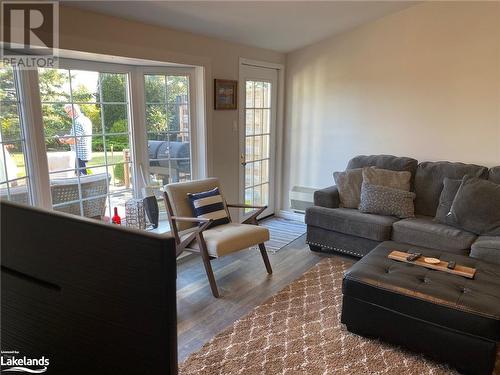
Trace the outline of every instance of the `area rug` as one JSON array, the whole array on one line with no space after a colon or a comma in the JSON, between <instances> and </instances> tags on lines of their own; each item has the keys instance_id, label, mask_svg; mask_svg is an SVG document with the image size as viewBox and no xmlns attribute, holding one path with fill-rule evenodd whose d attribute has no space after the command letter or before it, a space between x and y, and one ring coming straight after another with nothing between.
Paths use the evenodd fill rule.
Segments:
<instances>
[{"instance_id":1,"label":"area rug","mask_svg":"<svg viewBox=\"0 0 500 375\"><path fill-rule=\"evenodd\" d=\"M259 222L259 225L268 228L270 232L270 240L265 243L267 250L272 253L275 253L302 235L306 232L306 225L302 222L277 217L273 217L268 219L265 219Z\"/></svg>"},{"instance_id":2,"label":"area rug","mask_svg":"<svg viewBox=\"0 0 500 375\"><path fill-rule=\"evenodd\" d=\"M179 367L179 373L183 375L194 374L222 374L226 375L239 374L249 375L258 374L300 374L309 375L332 374L458 374L445 365L431 361L421 356L391 345L349 333L340 322L342 294L341 289L343 272L350 266L351 262L336 258L325 258L308 271L300 278L219 334L199 350L188 357Z\"/></svg>"}]
</instances>

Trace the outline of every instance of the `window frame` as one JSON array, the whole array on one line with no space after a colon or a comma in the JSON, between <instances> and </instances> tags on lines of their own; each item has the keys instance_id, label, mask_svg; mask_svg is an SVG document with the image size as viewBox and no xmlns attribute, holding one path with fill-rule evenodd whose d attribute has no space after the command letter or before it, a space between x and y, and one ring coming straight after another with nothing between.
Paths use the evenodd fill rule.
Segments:
<instances>
[{"instance_id":1,"label":"window frame","mask_svg":"<svg viewBox=\"0 0 500 375\"><path fill-rule=\"evenodd\" d=\"M12 140L5 140L4 137L0 137L0 153L2 153L2 162L5 173L6 180L0 182L5 183L7 192L7 200L11 200L11 190L15 187L9 187L10 184L24 179L26 182L28 204L33 204L34 200L33 196L31 179L32 181L31 170L28 165L28 147L26 135L27 131L26 126L26 115L23 110L26 106L24 103L24 99L22 83L22 79L17 69L10 65L9 66L12 71L12 80L16 97L15 101L10 99L1 102L0 107L4 104L15 106L19 122L20 137ZM6 155L7 152L4 145L10 143L19 143L21 146L25 167L25 176L12 178L9 174Z\"/></svg>"},{"instance_id":2,"label":"window frame","mask_svg":"<svg viewBox=\"0 0 500 375\"><path fill-rule=\"evenodd\" d=\"M138 114L136 121L140 124L140 128L143 129L142 135L145 141L138 145L139 148L137 154L143 160L138 160L138 165L142 165L142 171L144 178L143 183L146 179L149 181L150 172L149 165L148 140L146 121L146 102L144 86L144 79L145 75L149 74L177 76L187 76L189 81L189 124L190 148L191 158L190 162L191 166L191 179L203 178L202 173L198 167L199 163L198 161L201 155L198 145L198 126L196 114L196 91L195 87L196 83L195 71L195 67L166 67L151 66L147 67L136 67L137 79L141 80L141 92L135 94L140 96L135 103L137 108L135 110Z\"/></svg>"},{"instance_id":3,"label":"window frame","mask_svg":"<svg viewBox=\"0 0 500 375\"><path fill-rule=\"evenodd\" d=\"M64 69L94 71L101 73L117 73L126 74L128 83L127 102L127 111L129 123L131 163L132 171L133 197L138 198L142 196L142 189L149 181L149 164L148 141L146 123L144 80L144 74L181 75L189 77L189 125L191 160L191 179L203 178L207 169L198 167L206 164L206 156L204 151L208 145L202 144L200 153L200 141L204 142L207 140L198 138L198 133L205 134L205 122L200 123L200 118L197 112L198 102L205 100L198 95L200 81L195 67L149 66L60 58L58 69ZM50 182L50 174L48 168L43 122L42 105L39 87L38 70L15 69L19 82L19 98L22 103L21 107L26 148L26 173L31 177L28 181L31 194L31 201L33 205L53 211Z\"/></svg>"}]
</instances>

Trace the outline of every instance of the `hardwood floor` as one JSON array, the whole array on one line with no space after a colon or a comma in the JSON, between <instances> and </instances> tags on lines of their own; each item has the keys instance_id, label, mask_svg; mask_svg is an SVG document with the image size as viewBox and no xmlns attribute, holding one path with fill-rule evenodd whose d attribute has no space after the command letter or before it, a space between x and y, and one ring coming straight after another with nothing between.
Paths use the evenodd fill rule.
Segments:
<instances>
[{"instance_id":1,"label":"hardwood floor","mask_svg":"<svg viewBox=\"0 0 500 375\"><path fill-rule=\"evenodd\" d=\"M212 265L221 297L217 299L212 296L201 257L193 255L180 261L178 265L177 290L178 336L179 363L226 327L250 311L255 307L299 277L322 258L330 255L312 252L305 243L305 234L280 250L275 254L268 254L273 270L273 275L268 275L263 261L258 249L249 249L212 261Z\"/></svg>"}]
</instances>

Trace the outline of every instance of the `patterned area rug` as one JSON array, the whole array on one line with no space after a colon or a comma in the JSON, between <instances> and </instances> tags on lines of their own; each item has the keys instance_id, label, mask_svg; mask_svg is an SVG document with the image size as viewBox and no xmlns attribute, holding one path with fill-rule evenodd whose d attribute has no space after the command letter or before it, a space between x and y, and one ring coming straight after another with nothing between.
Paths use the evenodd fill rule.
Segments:
<instances>
[{"instance_id":1,"label":"patterned area rug","mask_svg":"<svg viewBox=\"0 0 500 375\"><path fill-rule=\"evenodd\" d=\"M335 258L325 258L308 271L304 275L215 337L198 351L189 356L179 368L179 373L183 375L194 374L300 374L309 375L334 374L457 374L445 365L431 361L421 356L381 342L349 333L340 322L342 294L341 289L343 272L350 266L350 262Z\"/></svg>"},{"instance_id":2,"label":"patterned area rug","mask_svg":"<svg viewBox=\"0 0 500 375\"><path fill-rule=\"evenodd\" d=\"M271 218L260 221L258 225L268 228L270 232L270 240L265 243L268 252L275 253L302 235L306 232L306 224L302 222L284 219L285 218L272 217Z\"/></svg>"}]
</instances>

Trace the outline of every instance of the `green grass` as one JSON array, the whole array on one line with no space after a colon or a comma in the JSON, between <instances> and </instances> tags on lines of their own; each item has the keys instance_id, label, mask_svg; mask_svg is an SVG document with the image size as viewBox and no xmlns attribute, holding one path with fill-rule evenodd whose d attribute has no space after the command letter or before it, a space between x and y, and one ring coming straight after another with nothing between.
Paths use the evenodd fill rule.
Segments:
<instances>
[{"instance_id":1,"label":"green grass","mask_svg":"<svg viewBox=\"0 0 500 375\"><path fill-rule=\"evenodd\" d=\"M24 157L22 153L11 153L11 156L15 162L19 170L18 173L18 178L23 176L25 169L25 162ZM87 165L90 168L97 166L101 166L105 164L105 152L93 152L92 159ZM110 153L108 153L108 164L120 163L123 159L123 152L115 152L112 158ZM111 168L109 168L110 173L113 173Z\"/></svg>"}]
</instances>

